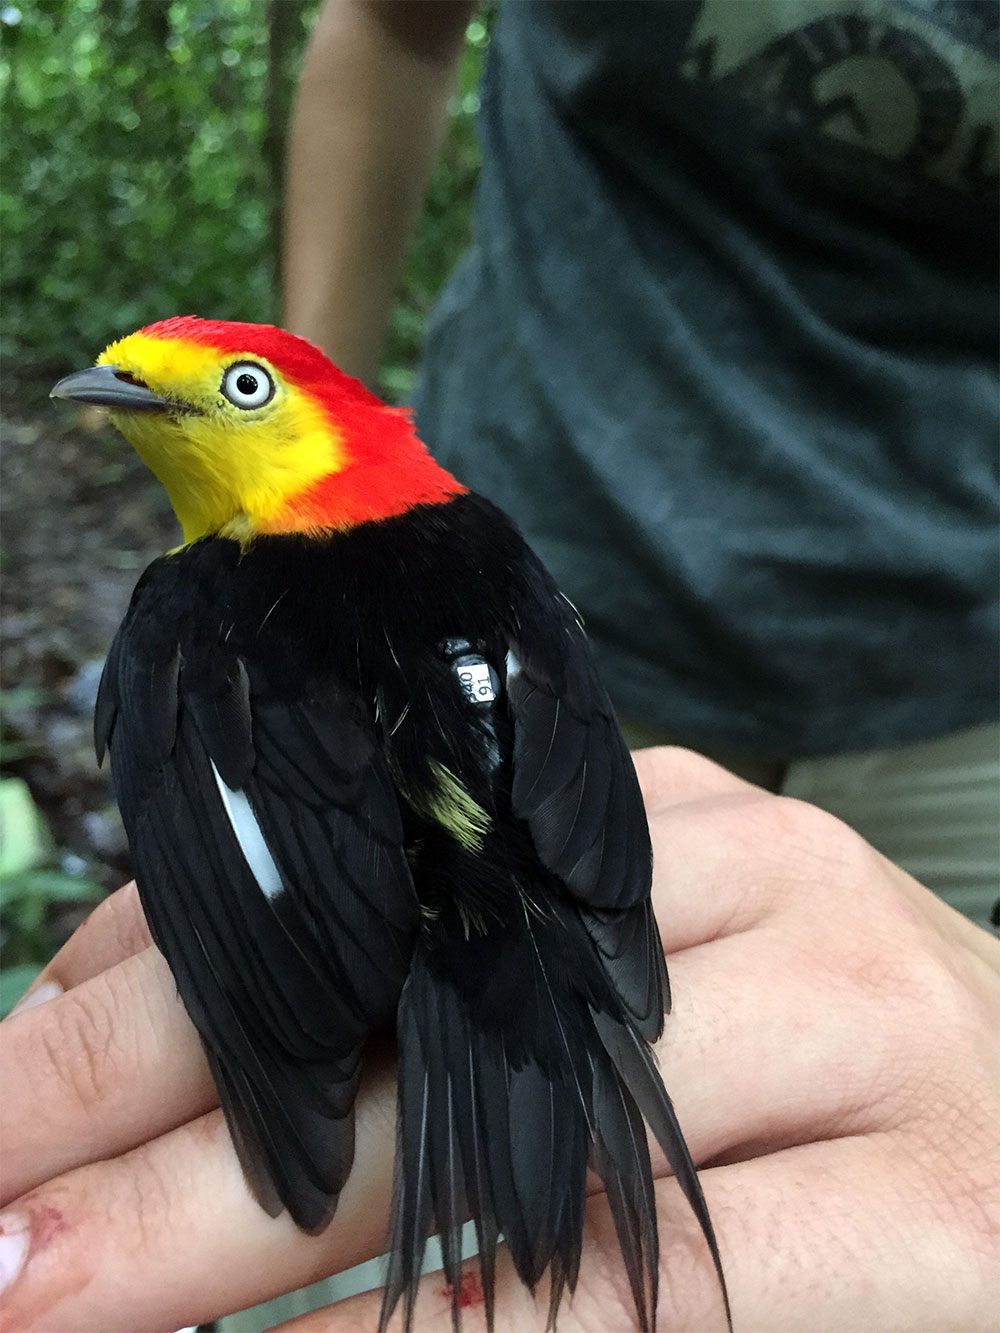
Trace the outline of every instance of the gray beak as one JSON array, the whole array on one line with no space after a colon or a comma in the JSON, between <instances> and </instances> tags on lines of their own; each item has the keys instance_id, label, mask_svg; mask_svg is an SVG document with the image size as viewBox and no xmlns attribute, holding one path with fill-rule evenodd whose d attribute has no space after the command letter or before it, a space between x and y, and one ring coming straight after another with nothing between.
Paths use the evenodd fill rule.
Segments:
<instances>
[{"instance_id":1,"label":"gray beak","mask_svg":"<svg viewBox=\"0 0 1000 1333\"><path fill-rule=\"evenodd\" d=\"M113 366L106 365L83 370L64 377L50 391L50 397L103 406L122 411L162 413L183 411L183 406L158 396L144 385Z\"/></svg>"}]
</instances>

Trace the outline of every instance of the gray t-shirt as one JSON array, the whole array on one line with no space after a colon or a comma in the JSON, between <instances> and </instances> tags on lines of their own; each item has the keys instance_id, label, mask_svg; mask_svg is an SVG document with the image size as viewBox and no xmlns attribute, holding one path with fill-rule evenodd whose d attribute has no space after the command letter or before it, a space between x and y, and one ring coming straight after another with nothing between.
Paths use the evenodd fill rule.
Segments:
<instances>
[{"instance_id":1,"label":"gray t-shirt","mask_svg":"<svg viewBox=\"0 0 1000 1333\"><path fill-rule=\"evenodd\" d=\"M487 62L480 124L484 162L473 244L441 300L428 337L417 424L439 459L510 513L581 612L622 715L686 741L784 759L907 742L991 719L997 711L997 8L991 0L789 0L513 2L501 9Z\"/></svg>"}]
</instances>

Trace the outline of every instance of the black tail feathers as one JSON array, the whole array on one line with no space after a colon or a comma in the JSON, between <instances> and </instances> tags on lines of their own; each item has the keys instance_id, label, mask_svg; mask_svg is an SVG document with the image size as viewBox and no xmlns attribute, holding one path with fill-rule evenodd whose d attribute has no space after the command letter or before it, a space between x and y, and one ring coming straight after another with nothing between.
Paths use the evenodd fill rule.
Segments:
<instances>
[{"instance_id":1,"label":"black tail feathers","mask_svg":"<svg viewBox=\"0 0 1000 1333\"><path fill-rule=\"evenodd\" d=\"M413 1328L415 1298L427 1236L433 1223L441 1238L445 1276L452 1293L452 1325L459 1330L462 1289L461 1228L470 1215L475 1223L487 1327L493 1326L496 1245L502 1235L520 1278L532 1291L548 1268L552 1285L547 1326L553 1326L563 1294L575 1288L580 1264L588 1163L601 1176L606 1189L642 1333L654 1327L657 1302L658 1246L654 1190L643 1117L656 1135L696 1215L711 1252L729 1314L719 1254L695 1169L649 1050L628 1019L597 1011L580 996L553 996L537 949L534 956L545 981L548 1014L510 1012L492 1024L463 991L432 965L428 953L419 948L401 1000L397 1027L400 1053L399 1100L392 1248L380 1326L381 1333L401 1299L406 1333ZM526 1009L538 991L524 985ZM532 1039L525 1041L525 1024L535 1027Z\"/></svg>"}]
</instances>

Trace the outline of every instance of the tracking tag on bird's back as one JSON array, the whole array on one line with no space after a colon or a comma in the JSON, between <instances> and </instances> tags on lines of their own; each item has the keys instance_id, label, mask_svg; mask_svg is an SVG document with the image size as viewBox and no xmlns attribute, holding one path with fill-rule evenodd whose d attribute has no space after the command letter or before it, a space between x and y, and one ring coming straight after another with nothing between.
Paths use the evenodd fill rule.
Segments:
<instances>
[{"instance_id":1,"label":"tracking tag on bird's back","mask_svg":"<svg viewBox=\"0 0 1000 1333\"><path fill-rule=\"evenodd\" d=\"M499 676L482 656L474 651L468 641L459 639L447 639L443 646L445 652L464 692L472 703L491 705L497 698L500 688Z\"/></svg>"},{"instance_id":2,"label":"tracking tag on bird's back","mask_svg":"<svg viewBox=\"0 0 1000 1333\"><path fill-rule=\"evenodd\" d=\"M487 663L474 658L455 665L459 680L468 697L474 702L494 702L497 692L492 678L493 674Z\"/></svg>"}]
</instances>

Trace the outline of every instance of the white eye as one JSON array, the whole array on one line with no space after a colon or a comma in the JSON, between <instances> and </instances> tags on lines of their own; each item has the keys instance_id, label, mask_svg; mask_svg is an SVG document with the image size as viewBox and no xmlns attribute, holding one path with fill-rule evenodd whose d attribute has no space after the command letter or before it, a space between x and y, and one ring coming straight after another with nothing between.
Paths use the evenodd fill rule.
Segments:
<instances>
[{"instance_id":1,"label":"white eye","mask_svg":"<svg viewBox=\"0 0 1000 1333\"><path fill-rule=\"evenodd\" d=\"M261 365L251 362L239 362L226 369L221 386L222 393L236 406L242 409L252 409L261 407L270 401L274 394L274 384L269 373Z\"/></svg>"}]
</instances>

